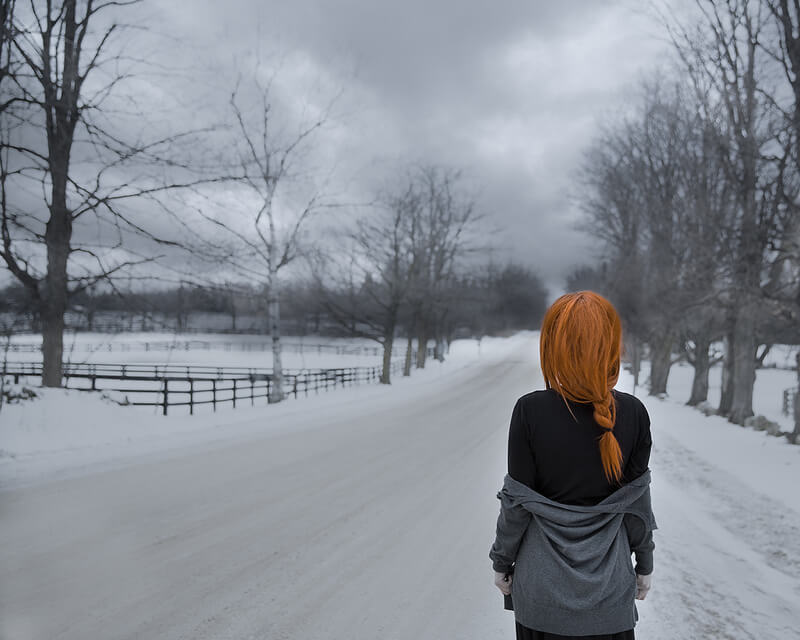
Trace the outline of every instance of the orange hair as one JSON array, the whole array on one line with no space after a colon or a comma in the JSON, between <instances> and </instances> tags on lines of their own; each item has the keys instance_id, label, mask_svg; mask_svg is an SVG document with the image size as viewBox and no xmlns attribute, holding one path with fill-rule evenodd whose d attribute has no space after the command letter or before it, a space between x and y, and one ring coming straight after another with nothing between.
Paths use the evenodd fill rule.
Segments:
<instances>
[{"instance_id":1,"label":"orange hair","mask_svg":"<svg viewBox=\"0 0 800 640\"><path fill-rule=\"evenodd\" d=\"M607 299L591 290L564 294L554 302L544 316L540 338L540 360L546 387L555 389L564 399L568 409L572 412L567 400L584 403L592 402L594 409L593 418L605 431L598 439L604 473L609 481L619 481L621 476L622 452L613 431L616 420L616 403L611 392L619 377L622 342L621 322L617 311Z\"/></svg>"}]
</instances>

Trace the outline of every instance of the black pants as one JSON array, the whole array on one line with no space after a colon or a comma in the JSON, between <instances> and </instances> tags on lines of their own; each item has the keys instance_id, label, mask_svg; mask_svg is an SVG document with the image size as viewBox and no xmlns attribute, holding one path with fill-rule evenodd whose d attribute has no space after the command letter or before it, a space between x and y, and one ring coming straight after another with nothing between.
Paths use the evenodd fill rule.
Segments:
<instances>
[{"instance_id":1,"label":"black pants","mask_svg":"<svg viewBox=\"0 0 800 640\"><path fill-rule=\"evenodd\" d=\"M632 629L625 631L612 634L608 634L581 636L565 636L543 632L527 628L516 621L516 636L517 640L635 640L634 630Z\"/></svg>"}]
</instances>

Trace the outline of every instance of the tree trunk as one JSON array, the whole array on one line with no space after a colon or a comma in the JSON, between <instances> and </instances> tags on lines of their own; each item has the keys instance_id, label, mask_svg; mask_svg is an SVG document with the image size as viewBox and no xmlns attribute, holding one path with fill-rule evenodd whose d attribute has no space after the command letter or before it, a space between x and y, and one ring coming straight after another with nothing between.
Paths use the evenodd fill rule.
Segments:
<instances>
[{"instance_id":1,"label":"tree trunk","mask_svg":"<svg viewBox=\"0 0 800 640\"><path fill-rule=\"evenodd\" d=\"M732 332L728 332L723 338L724 352L722 373L720 402L717 410L717 414L723 416L727 416L731 410L733 394L733 386L732 386L735 362L733 355L734 343L734 337Z\"/></svg>"},{"instance_id":2,"label":"tree trunk","mask_svg":"<svg viewBox=\"0 0 800 640\"><path fill-rule=\"evenodd\" d=\"M424 321L419 323L418 327L417 346L417 357L416 368L424 368L426 359L428 338L426 325Z\"/></svg>"},{"instance_id":3,"label":"tree trunk","mask_svg":"<svg viewBox=\"0 0 800 640\"><path fill-rule=\"evenodd\" d=\"M758 308L757 297L751 291L743 293L743 298L737 309L734 331L734 346L733 350L734 368L732 380L732 401L728 420L736 424L743 425L746 418L753 415L752 405L757 346L756 341L756 324Z\"/></svg>"},{"instance_id":4,"label":"tree trunk","mask_svg":"<svg viewBox=\"0 0 800 640\"><path fill-rule=\"evenodd\" d=\"M410 370L411 372L413 349L413 339L411 330L409 330L407 341L407 345L403 373L403 377L410 376Z\"/></svg>"},{"instance_id":5,"label":"tree trunk","mask_svg":"<svg viewBox=\"0 0 800 640\"><path fill-rule=\"evenodd\" d=\"M634 392L639 385L639 381L641 369L641 343L638 336L634 336L633 353L633 360Z\"/></svg>"},{"instance_id":6,"label":"tree trunk","mask_svg":"<svg viewBox=\"0 0 800 640\"><path fill-rule=\"evenodd\" d=\"M656 336L656 337L650 344L651 363L649 395L665 394L666 390L668 377L671 366L672 348L674 341L674 334L670 331L666 331Z\"/></svg>"},{"instance_id":7,"label":"tree trunk","mask_svg":"<svg viewBox=\"0 0 800 640\"><path fill-rule=\"evenodd\" d=\"M69 159L59 154L57 160L51 163L52 187L52 201L50 207L50 217L46 225L45 238L47 250L47 271L44 283L45 292L42 298L42 350L43 362L42 385L48 387L60 387L62 382L64 318L67 306L67 268L72 230L71 214L67 206L66 197L66 186L67 170Z\"/></svg>"},{"instance_id":8,"label":"tree trunk","mask_svg":"<svg viewBox=\"0 0 800 640\"><path fill-rule=\"evenodd\" d=\"M445 309L441 315L437 317L434 334L435 341L434 354L435 359L440 362L444 362L445 356L445 348L446 350L444 329L447 313Z\"/></svg>"},{"instance_id":9,"label":"tree trunk","mask_svg":"<svg viewBox=\"0 0 800 640\"><path fill-rule=\"evenodd\" d=\"M42 350L43 362L42 385L48 387L60 387L62 379L64 315L65 305L63 301L64 295L60 295L56 288L55 299L49 293L42 312Z\"/></svg>"},{"instance_id":10,"label":"tree trunk","mask_svg":"<svg viewBox=\"0 0 800 640\"><path fill-rule=\"evenodd\" d=\"M272 346L272 378L268 403L281 402L284 398L283 386L282 353L280 337L281 333L280 317L278 273L276 267L278 259L274 225L270 216L270 236L271 240L269 253L270 257L268 292L268 317Z\"/></svg>"},{"instance_id":11,"label":"tree trunk","mask_svg":"<svg viewBox=\"0 0 800 640\"><path fill-rule=\"evenodd\" d=\"M700 403L706 401L708 396L709 376L709 350L711 341L707 333L697 333L695 337L694 374L690 398L687 404L691 406L695 406Z\"/></svg>"},{"instance_id":12,"label":"tree trunk","mask_svg":"<svg viewBox=\"0 0 800 640\"><path fill-rule=\"evenodd\" d=\"M269 398L269 403L281 402L284 398L283 387L282 352L280 338L280 316L279 299L277 291L277 287L273 284L269 289L268 300L268 320L270 328L272 352L272 377Z\"/></svg>"},{"instance_id":13,"label":"tree trunk","mask_svg":"<svg viewBox=\"0 0 800 640\"><path fill-rule=\"evenodd\" d=\"M407 330L408 334L406 351L403 374L404 377L409 376L413 362L413 336L417 326L417 319L418 317L416 312L414 312L409 326Z\"/></svg>"},{"instance_id":14,"label":"tree trunk","mask_svg":"<svg viewBox=\"0 0 800 640\"><path fill-rule=\"evenodd\" d=\"M435 348L434 355L436 360L440 362L444 362L445 344L444 338L442 335L438 335L435 340Z\"/></svg>"},{"instance_id":15,"label":"tree trunk","mask_svg":"<svg viewBox=\"0 0 800 640\"><path fill-rule=\"evenodd\" d=\"M394 326L392 330L385 335L383 341L383 363L380 381L381 384L391 384L391 363L394 335Z\"/></svg>"},{"instance_id":16,"label":"tree trunk","mask_svg":"<svg viewBox=\"0 0 800 640\"><path fill-rule=\"evenodd\" d=\"M629 362L634 384L632 392L635 394L639 376L640 364L639 342L637 336L631 332L624 334L623 353L627 362Z\"/></svg>"}]
</instances>

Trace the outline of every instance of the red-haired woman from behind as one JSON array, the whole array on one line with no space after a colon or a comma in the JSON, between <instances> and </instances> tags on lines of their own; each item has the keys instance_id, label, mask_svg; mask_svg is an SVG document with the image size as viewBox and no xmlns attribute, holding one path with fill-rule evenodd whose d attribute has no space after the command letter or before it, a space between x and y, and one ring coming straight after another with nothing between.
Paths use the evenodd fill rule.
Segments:
<instances>
[{"instance_id":1,"label":"red-haired woman from behind","mask_svg":"<svg viewBox=\"0 0 800 640\"><path fill-rule=\"evenodd\" d=\"M657 526L651 509L649 457L652 444L649 416L642 402L633 395L613 389L619 377L622 342L621 320L612 303L592 290L564 294L548 309L542 324L539 349L545 388L522 395L513 407L508 440L508 472L497 496L501 502L494 543L489 553L495 573L495 583L505 596L505 608L514 610L517 640L560 640L571 637L591 640L633 640L638 614L634 599L644 600L650 586L653 567L653 531Z\"/></svg>"}]
</instances>

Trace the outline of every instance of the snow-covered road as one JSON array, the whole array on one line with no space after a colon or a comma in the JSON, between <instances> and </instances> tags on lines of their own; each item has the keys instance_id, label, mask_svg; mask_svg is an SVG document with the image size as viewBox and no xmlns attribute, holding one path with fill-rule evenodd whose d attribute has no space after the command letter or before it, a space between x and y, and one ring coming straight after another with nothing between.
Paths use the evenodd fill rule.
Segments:
<instances>
[{"instance_id":1,"label":"snow-covered road","mask_svg":"<svg viewBox=\"0 0 800 640\"><path fill-rule=\"evenodd\" d=\"M123 467L0 491L0 640L54 639L376 639L513 639L513 614L503 610L488 559L499 503L495 496L505 472L508 419L516 397L542 385L533 337L513 356L483 363L388 401L327 416L325 405L308 407L302 431L283 430L136 462ZM653 424L653 502L659 525L653 591L639 607L638 637L658 639L733 638L800 638L800 515L693 452L659 420L660 403L646 401Z\"/></svg>"}]
</instances>

